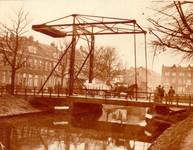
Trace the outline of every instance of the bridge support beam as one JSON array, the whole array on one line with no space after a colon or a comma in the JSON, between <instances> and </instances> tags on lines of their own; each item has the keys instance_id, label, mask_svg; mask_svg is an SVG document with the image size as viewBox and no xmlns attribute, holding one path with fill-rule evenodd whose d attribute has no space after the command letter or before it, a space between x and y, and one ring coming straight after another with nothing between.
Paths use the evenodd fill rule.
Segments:
<instances>
[{"instance_id":1,"label":"bridge support beam","mask_svg":"<svg viewBox=\"0 0 193 150\"><path fill-rule=\"evenodd\" d=\"M69 100L69 114L72 115L87 113L97 111L102 111L103 106L102 105L102 104L85 103L78 102L74 102L73 100L74 99L69 97L68 102Z\"/></svg>"}]
</instances>

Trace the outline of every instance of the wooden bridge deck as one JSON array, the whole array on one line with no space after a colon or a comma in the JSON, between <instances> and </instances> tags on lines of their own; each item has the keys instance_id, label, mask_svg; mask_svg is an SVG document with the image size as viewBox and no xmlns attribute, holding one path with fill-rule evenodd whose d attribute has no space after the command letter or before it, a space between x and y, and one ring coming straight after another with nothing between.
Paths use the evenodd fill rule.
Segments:
<instances>
[{"instance_id":1,"label":"wooden bridge deck","mask_svg":"<svg viewBox=\"0 0 193 150\"><path fill-rule=\"evenodd\" d=\"M172 102L174 103L170 104L168 103L170 102L163 100L163 102L153 102L155 101L150 99L144 98L137 98L132 99L132 100L128 98L129 99L121 98L110 98L112 97L106 98L98 97L92 98L94 97L77 96L71 96L70 99L74 101L72 102L89 103L104 104L113 105L130 106L147 107L151 107L155 105L166 106L171 107L188 108L193 108L193 103L191 103L191 101L178 102L174 101Z\"/></svg>"},{"instance_id":2,"label":"wooden bridge deck","mask_svg":"<svg viewBox=\"0 0 193 150\"><path fill-rule=\"evenodd\" d=\"M42 94L33 95L35 94L17 94L18 97L28 100L34 97L40 100L41 99L52 101L53 101L53 103L57 101L69 102L69 100L74 102L85 103L101 104L114 105L128 106L147 107L151 107L155 105L165 106L172 107L187 108L193 110L193 98L189 97L181 97L179 96L174 98L173 103L171 104L168 102L166 96L162 102L154 102L153 97L148 98L144 97L138 97L137 99L135 98L132 100L128 98L129 99L125 99L125 97L117 98L119 97L111 97L99 96L97 95L94 97L87 95L73 95L69 97L68 95L64 94L52 94L52 95L43 93L45 94L42 95Z\"/></svg>"}]
</instances>

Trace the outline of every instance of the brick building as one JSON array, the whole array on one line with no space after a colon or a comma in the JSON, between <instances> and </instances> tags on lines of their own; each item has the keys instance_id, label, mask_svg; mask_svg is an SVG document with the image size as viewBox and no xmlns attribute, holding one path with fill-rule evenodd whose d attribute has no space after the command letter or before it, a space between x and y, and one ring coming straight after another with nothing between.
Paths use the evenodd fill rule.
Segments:
<instances>
[{"instance_id":1,"label":"brick building","mask_svg":"<svg viewBox=\"0 0 193 150\"><path fill-rule=\"evenodd\" d=\"M169 90L170 86L173 86L174 90L179 94L193 94L193 67L189 65L190 66L185 67L179 66L174 65L170 67L166 66L163 65L162 68L162 85L164 85L166 92Z\"/></svg>"},{"instance_id":2,"label":"brick building","mask_svg":"<svg viewBox=\"0 0 193 150\"><path fill-rule=\"evenodd\" d=\"M22 37L26 39L25 48L22 59L24 60L27 59L26 63L20 68L16 71L15 82L15 86L26 87L32 88L35 87L40 88L43 84L58 61L60 56L60 51L58 51L54 45L46 45L33 40L32 36L28 38L26 37ZM4 56L3 51L4 50L0 49L0 60L1 58L0 65L0 86L4 86L10 84L11 84L11 76L12 72L11 71L11 67L6 60ZM58 74L54 73L53 74L46 84L45 87L53 87L56 85L61 84L61 78ZM56 68L57 72L61 72L61 65ZM66 78L63 81L64 85L65 85L67 81L65 80ZM5 50L9 51L9 48Z\"/></svg>"}]
</instances>

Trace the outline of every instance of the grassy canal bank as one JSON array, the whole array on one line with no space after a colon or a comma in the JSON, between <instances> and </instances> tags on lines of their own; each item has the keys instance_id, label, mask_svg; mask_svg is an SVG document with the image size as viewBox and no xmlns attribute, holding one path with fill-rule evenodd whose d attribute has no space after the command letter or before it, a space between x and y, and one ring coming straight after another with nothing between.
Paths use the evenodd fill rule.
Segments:
<instances>
[{"instance_id":1,"label":"grassy canal bank","mask_svg":"<svg viewBox=\"0 0 193 150\"><path fill-rule=\"evenodd\" d=\"M14 96L9 94L6 94L1 97L0 98L0 117L13 116L22 114L37 113L43 111L41 110L33 107L29 104L30 103L22 99L20 99Z\"/></svg>"},{"instance_id":2,"label":"grassy canal bank","mask_svg":"<svg viewBox=\"0 0 193 150\"><path fill-rule=\"evenodd\" d=\"M193 139L193 113L190 113L189 117L182 121L178 123L174 124L162 133L152 144L148 150L192 150L193 148L192 137Z\"/></svg>"}]
</instances>

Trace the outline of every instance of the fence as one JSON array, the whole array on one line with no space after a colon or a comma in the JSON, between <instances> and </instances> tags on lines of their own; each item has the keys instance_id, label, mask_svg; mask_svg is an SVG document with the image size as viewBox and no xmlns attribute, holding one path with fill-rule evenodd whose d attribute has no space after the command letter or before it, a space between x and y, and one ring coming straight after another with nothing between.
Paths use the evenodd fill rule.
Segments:
<instances>
[{"instance_id":1,"label":"fence","mask_svg":"<svg viewBox=\"0 0 193 150\"><path fill-rule=\"evenodd\" d=\"M187 94L178 94L174 95L172 102L173 104L170 102L168 94L165 94L162 101L160 98L158 98L154 97L154 94L150 92L133 92L133 98L137 101L143 100L155 103L161 103L165 105L176 105L176 106L185 104L191 107L191 106L193 103L193 95ZM45 88L39 92L40 89L35 87L31 88L27 87L23 88L15 88L14 90L14 94L17 95L23 95L25 100L27 96L33 96L50 97L50 98L54 97L56 98L65 97L69 96L69 89L67 88ZM83 95L87 97L99 97L107 99L108 98L126 98L126 94L122 92L121 94L120 92L120 97L114 96L116 95L114 91L108 90L92 89L88 89L90 90L84 89L74 88L73 90L75 95L79 96L80 94L81 96ZM11 89L7 87L3 87L2 85L0 95L2 96L3 94L10 93Z\"/></svg>"},{"instance_id":2,"label":"fence","mask_svg":"<svg viewBox=\"0 0 193 150\"><path fill-rule=\"evenodd\" d=\"M58 97L63 96L68 96L69 94L69 89L67 88L44 88L44 89L40 91L40 88L34 87L16 87L14 90L14 95L24 94L25 95L32 95L36 96L37 95L48 96L49 94L50 98L53 94L54 96L58 95ZM74 88L73 90L73 94L80 95L85 95L93 97L98 96L105 97L103 98L115 97L116 93L115 91L109 90L92 89ZM133 96L133 98L140 98L151 99L151 97L152 93L142 92L137 92L137 95L136 92L132 92ZM0 90L0 95L2 96L3 94L10 93L11 89L12 88L8 87L2 86ZM122 92L121 94L120 92L120 97L126 97L126 94Z\"/></svg>"}]
</instances>

